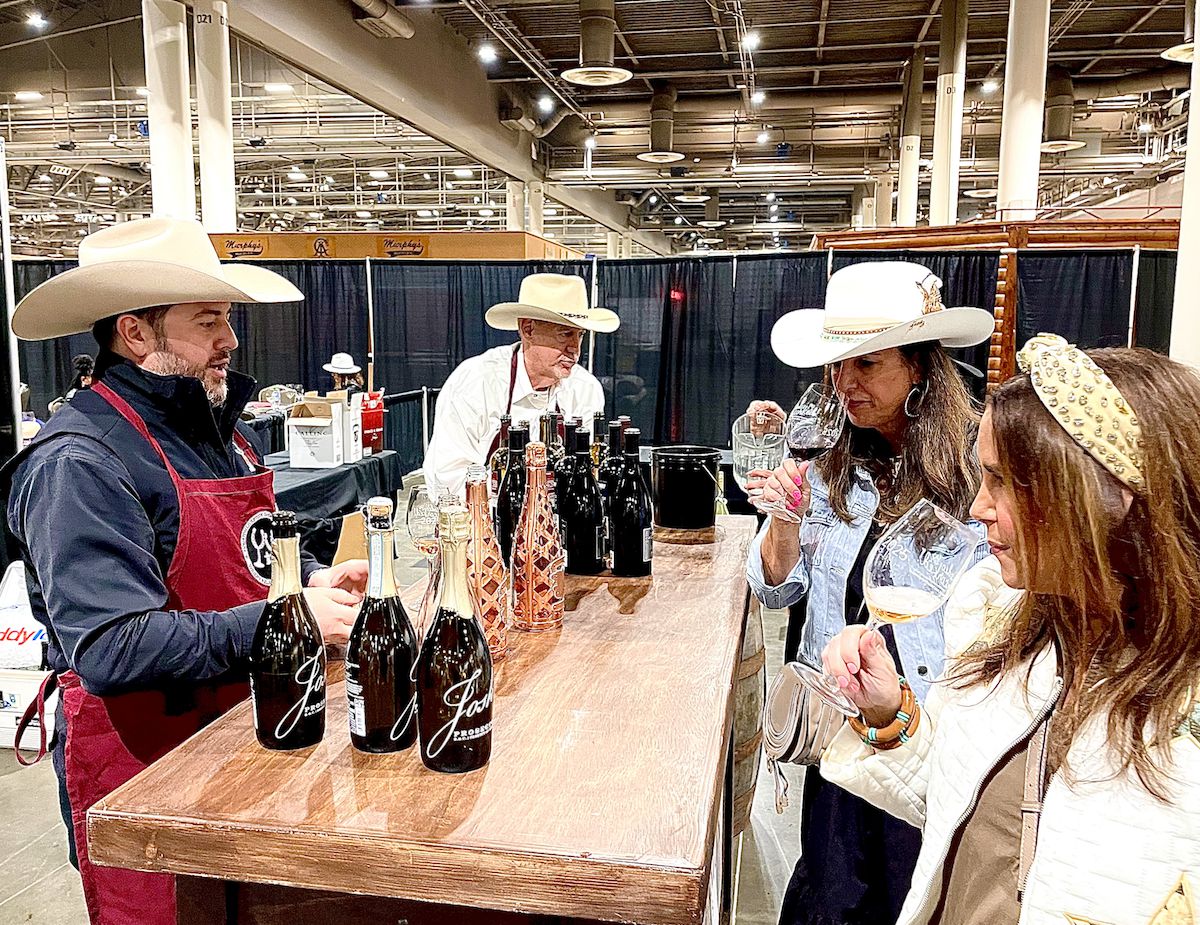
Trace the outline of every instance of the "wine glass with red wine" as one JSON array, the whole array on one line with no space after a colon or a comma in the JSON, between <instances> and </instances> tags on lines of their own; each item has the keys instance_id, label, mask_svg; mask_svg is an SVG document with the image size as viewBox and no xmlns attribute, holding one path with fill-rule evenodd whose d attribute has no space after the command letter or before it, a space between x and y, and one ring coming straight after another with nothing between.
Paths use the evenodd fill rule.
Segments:
<instances>
[{"instance_id":1,"label":"wine glass with red wine","mask_svg":"<svg viewBox=\"0 0 1200 925\"><path fill-rule=\"evenodd\" d=\"M831 386L816 383L809 386L792 410L785 426L785 432L790 457L799 461L812 461L831 449L841 434L845 423L845 410L840 398Z\"/></svg>"}]
</instances>

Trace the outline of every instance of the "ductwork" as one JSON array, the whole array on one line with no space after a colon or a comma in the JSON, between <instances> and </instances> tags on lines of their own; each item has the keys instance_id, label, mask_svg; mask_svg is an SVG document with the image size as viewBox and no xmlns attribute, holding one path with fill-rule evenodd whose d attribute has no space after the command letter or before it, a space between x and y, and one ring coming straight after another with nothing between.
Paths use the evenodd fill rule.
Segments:
<instances>
[{"instance_id":1,"label":"ductwork","mask_svg":"<svg viewBox=\"0 0 1200 925\"><path fill-rule=\"evenodd\" d=\"M1090 81L1079 81L1074 84L1074 96L1076 100L1086 100L1103 99L1152 92L1185 89L1190 85L1190 70L1185 68L1163 68L1165 69L1127 75L1122 77L1101 79Z\"/></svg>"},{"instance_id":2,"label":"ductwork","mask_svg":"<svg viewBox=\"0 0 1200 925\"><path fill-rule=\"evenodd\" d=\"M1068 71L1060 66L1051 66L1047 73L1043 138L1041 150L1046 153L1062 153L1084 147L1084 142L1071 139L1075 100L1073 81Z\"/></svg>"},{"instance_id":3,"label":"ductwork","mask_svg":"<svg viewBox=\"0 0 1200 925\"><path fill-rule=\"evenodd\" d=\"M1194 54L1194 34L1195 0L1185 0L1184 9L1184 24L1182 42L1171 47L1162 52L1162 57L1167 60L1178 63L1191 64Z\"/></svg>"},{"instance_id":4,"label":"ductwork","mask_svg":"<svg viewBox=\"0 0 1200 925\"><path fill-rule=\"evenodd\" d=\"M386 0L351 0L362 11L363 15L356 16L356 22L373 35L383 38L412 38L415 33L413 23Z\"/></svg>"},{"instance_id":5,"label":"ductwork","mask_svg":"<svg viewBox=\"0 0 1200 925\"><path fill-rule=\"evenodd\" d=\"M704 191L711 197L705 204L705 217L698 224L706 228L713 229L721 227L727 223L720 216L720 203L719 190L715 188L711 188Z\"/></svg>"},{"instance_id":6,"label":"ductwork","mask_svg":"<svg viewBox=\"0 0 1200 925\"><path fill-rule=\"evenodd\" d=\"M651 163L669 163L684 159L684 155L673 150L674 121L677 92L673 85L656 81L653 85L653 94L650 107L650 150L638 154L637 159Z\"/></svg>"},{"instance_id":7,"label":"ductwork","mask_svg":"<svg viewBox=\"0 0 1200 925\"><path fill-rule=\"evenodd\" d=\"M562 72L563 79L584 86L610 86L622 83L632 78L632 72L614 65L616 24L614 0L579 0L580 18L580 66Z\"/></svg>"}]
</instances>

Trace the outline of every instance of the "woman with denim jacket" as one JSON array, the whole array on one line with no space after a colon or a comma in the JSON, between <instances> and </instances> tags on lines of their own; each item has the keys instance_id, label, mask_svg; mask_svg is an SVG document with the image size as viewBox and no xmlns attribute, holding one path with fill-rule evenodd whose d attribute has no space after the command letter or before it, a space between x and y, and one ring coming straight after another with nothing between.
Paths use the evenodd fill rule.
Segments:
<instances>
[{"instance_id":1,"label":"woman with denim jacket","mask_svg":"<svg viewBox=\"0 0 1200 925\"><path fill-rule=\"evenodd\" d=\"M847 423L834 446L813 464L787 459L775 471L751 473L750 494L787 509L771 516L749 550L748 580L757 597L769 608L784 608L808 596L801 640L801 657L816 665L826 644L848 625L867 621L862 590L862 564L878 536L916 502L926 497L964 521L979 481L973 446L979 413L946 349L980 343L992 333L992 315L979 309L943 307L940 297L941 281L922 265L896 262L859 263L835 272L829 281L825 310L795 310L779 320L772 333L772 347L783 363L800 368L823 367L846 410ZM824 780L814 766L805 775L801 828L801 854L783 900L780 925L881 925L895 921L909 888L920 845L920 831ZM927 618L883 630L890 650L920 699L942 669L944 647L941 611ZM748 413L784 414L774 402L754 402ZM981 542L979 559L988 553Z\"/></svg>"}]
</instances>

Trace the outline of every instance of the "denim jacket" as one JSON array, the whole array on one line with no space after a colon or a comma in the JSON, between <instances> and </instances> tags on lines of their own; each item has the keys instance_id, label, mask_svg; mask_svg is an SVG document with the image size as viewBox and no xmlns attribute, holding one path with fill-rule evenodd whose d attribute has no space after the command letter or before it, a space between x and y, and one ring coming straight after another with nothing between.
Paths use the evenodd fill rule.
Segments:
<instances>
[{"instance_id":1,"label":"denim jacket","mask_svg":"<svg viewBox=\"0 0 1200 925\"><path fill-rule=\"evenodd\" d=\"M788 607L808 592L808 603L801 644L803 657L818 666L824 646L845 627L845 606L848 576L868 535L880 499L873 482L864 470L857 469L851 485L848 507L853 520L847 524L839 518L830 503L826 485L814 466L809 472L812 501L800 528L800 559L779 586L769 586L764 576L761 548L767 526L755 537L748 554L747 577L752 591L765 606L774 609ZM944 658L943 612L941 608L925 618L892 627L906 677L920 700L926 696L929 684L942 674ZM983 541L986 528L974 521L969 522L980 538L973 562L986 558L990 551Z\"/></svg>"}]
</instances>

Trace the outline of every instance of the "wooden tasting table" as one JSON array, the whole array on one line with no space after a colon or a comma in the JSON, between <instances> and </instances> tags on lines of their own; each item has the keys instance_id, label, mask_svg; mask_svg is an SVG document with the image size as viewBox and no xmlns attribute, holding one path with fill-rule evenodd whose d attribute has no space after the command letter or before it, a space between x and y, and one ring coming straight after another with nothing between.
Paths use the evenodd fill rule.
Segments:
<instances>
[{"instance_id":1,"label":"wooden tasting table","mask_svg":"<svg viewBox=\"0 0 1200 925\"><path fill-rule=\"evenodd\" d=\"M176 873L179 923L405 923L409 925L547 922L547 917L663 925L701 922L728 914L730 764L732 700L748 600L743 568L755 518L726 516L720 518L716 542L705 546L656 543L653 580L568 577L567 614L563 629L538 635L511 632L508 658L497 664L493 751L488 767L463 776L436 774L423 768L416 747L398 755L362 755L349 745L342 666L332 666L325 741L310 750L272 753L256 744L249 702L242 704L97 804L90 812L90 855L99 864ZM420 588L403 595L414 614Z\"/></svg>"}]
</instances>

